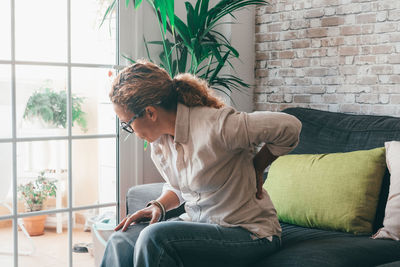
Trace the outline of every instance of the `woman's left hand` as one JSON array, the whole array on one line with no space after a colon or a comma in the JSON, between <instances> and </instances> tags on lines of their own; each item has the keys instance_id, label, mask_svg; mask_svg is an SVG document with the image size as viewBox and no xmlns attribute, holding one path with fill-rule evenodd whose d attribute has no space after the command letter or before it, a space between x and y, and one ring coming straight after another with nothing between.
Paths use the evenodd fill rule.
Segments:
<instances>
[{"instance_id":1,"label":"woman's left hand","mask_svg":"<svg viewBox=\"0 0 400 267\"><path fill-rule=\"evenodd\" d=\"M260 171L262 172L256 170L256 185L257 189L256 196L257 199L262 199L262 195L263 191L262 193L263 178L262 175L263 177L263 171Z\"/></svg>"},{"instance_id":2,"label":"woman's left hand","mask_svg":"<svg viewBox=\"0 0 400 267\"><path fill-rule=\"evenodd\" d=\"M263 193L263 175L265 168L271 164L277 157L271 153L266 145L265 144L255 156L253 159L253 164L255 169L256 175L256 185L257 189L256 196L257 199L262 199Z\"/></svg>"}]
</instances>

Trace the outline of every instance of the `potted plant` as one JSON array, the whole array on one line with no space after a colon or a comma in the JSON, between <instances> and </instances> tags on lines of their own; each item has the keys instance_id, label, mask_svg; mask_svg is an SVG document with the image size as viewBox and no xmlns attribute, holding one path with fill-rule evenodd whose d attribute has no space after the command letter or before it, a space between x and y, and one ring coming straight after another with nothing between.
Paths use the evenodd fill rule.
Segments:
<instances>
[{"instance_id":1,"label":"potted plant","mask_svg":"<svg viewBox=\"0 0 400 267\"><path fill-rule=\"evenodd\" d=\"M231 44L229 40L216 28L219 25L228 23L223 22L223 18L228 15L232 16L235 20L233 13L246 7L253 5L264 5L269 4L264 0L219 0L214 6L210 7L209 0L197 0L194 6L189 2L185 2L186 12L186 23L180 18L174 14L174 0L147 0L147 3L151 6L155 13L155 19L159 26L161 35L161 41L145 42L148 57L152 62L147 45L150 44L161 45L163 50L159 56L160 65L166 69L173 78L177 73L189 72L207 81L210 87L225 93L233 89L241 91L243 87L247 89L250 85L244 82L240 77L221 73L222 68L226 66L232 67L230 60L233 58L239 58L239 53ZM103 16L102 24L117 6L117 0L113 0ZM126 6L132 1L135 8L139 7L143 0L126 0ZM126 57L125 58L134 63L133 59Z\"/></svg>"},{"instance_id":2,"label":"potted plant","mask_svg":"<svg viewBox=\"0 0 400 267\"><path fill-rule=\"evenodd\" d=\"M60 128L58 127L66 128L67 120L67 94L65 90L57 92L50 88L46 87L34 92L29 98L26 105L23 117L25 119L29 119L38 118L49 125L55 128ZM86 113L82 109L83 98L72 95L72 124L77 123L85 133L87 130Z\"/></svg>"},{"instance_id":3,"label":"potted plant","mask_svg":"<svg viewBox=\"0 0 400 267\"><path fill-rule=\"evenodd\" d=\"M18 185L17 189L19 198L24 201L25 210L28 212L38 211L42 209L44 201L51 196L56 196L56 191L57 189L56 184L57 180L51 180L45 176L45 171L41 171L38 176L35 180L27 183ZM47 215L38 215L40 216L27 217L23 218L25 228L27 229L28 233L32 236L42 235L44 232L44 226L46 219Z\"/></svg>"}]
</instances>

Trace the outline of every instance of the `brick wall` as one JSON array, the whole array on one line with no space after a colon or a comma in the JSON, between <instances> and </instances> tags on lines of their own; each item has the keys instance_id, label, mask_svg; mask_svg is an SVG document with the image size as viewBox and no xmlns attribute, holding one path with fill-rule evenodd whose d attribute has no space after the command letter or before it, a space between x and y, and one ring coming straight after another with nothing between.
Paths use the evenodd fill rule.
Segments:
<instances>
[{"instance_id":1,"label":"brick wall","mask_svg":"<svg viewBox=\"0 0 400 267\"><path fill-rule=\"evenodd\" d=\"M256 8L256 43L255 47L256 55L255 75L256 81L254 100L256 110L281 110L288 107L299 106L339 112L366 114L376 114L400 116L400 0L270 0L270 5Z\"/></svg>"}]
</instances>

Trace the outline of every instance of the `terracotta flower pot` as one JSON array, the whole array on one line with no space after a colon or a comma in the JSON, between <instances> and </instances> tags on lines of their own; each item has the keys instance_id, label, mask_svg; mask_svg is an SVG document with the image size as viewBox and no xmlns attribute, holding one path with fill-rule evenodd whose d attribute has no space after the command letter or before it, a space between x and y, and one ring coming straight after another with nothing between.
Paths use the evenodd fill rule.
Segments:
<instances>
[{"instance_id":1,"label":"terracotta flower pot","mask_svg":"<svg viewBox=\"0 0 400 267\"><path fill-rule=\"evenodd\" d=\"M47 216L48 215L38 215L40 216L27 217L23 218L24 225L30 236L36 236L43 235L44 233L44 227Z\"/></svg>"}]
</instances>

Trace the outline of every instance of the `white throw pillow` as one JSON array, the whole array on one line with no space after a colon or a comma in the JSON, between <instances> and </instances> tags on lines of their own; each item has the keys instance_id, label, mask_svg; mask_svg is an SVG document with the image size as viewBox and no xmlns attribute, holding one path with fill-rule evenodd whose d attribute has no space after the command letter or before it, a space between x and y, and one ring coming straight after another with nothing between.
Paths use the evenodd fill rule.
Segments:
<instances>
[{"instance_id":1,"label":"white throw pillow","mask_svg":"<svg viewBox=\"0 0 400 267\"><path fill-rule=\"evenodd\" d=\"M385 142L386 158L387 166L391 175L390 180L389 194L387 202L385 211L385 215L383 223L383 227L372 237L375 239L380 238L391 239L399 241L400 239L400 141Z\"/></svg>"}]
</instances>

